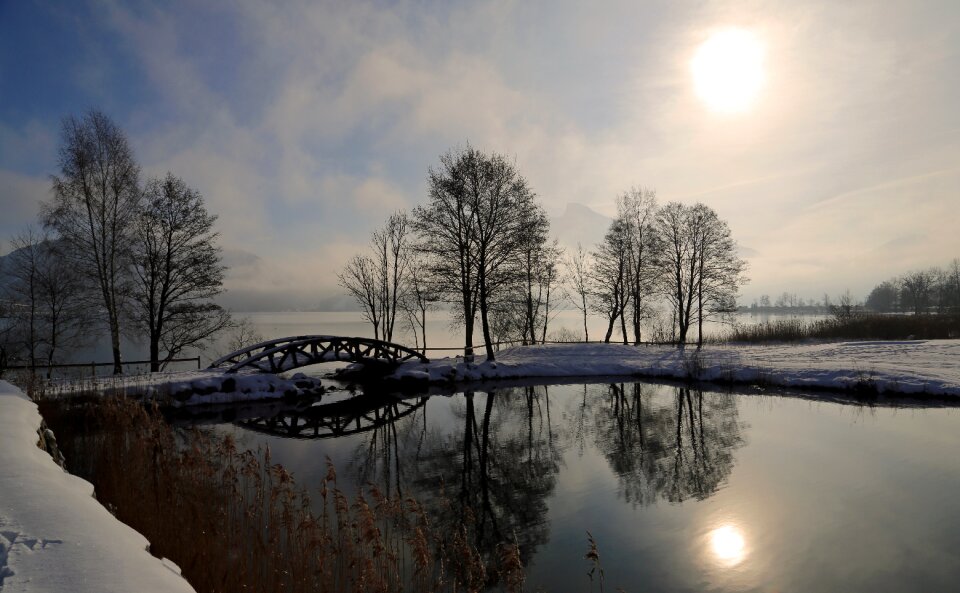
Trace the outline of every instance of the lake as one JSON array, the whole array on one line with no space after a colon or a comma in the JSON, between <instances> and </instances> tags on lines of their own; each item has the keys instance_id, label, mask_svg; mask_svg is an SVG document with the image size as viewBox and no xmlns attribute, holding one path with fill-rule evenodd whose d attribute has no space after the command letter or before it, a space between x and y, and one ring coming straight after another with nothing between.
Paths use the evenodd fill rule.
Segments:
<instances>
[{"instance_id":1,"label":"lake","mask_svg":"<svg viewBox=\"0 0 960 593\"><path fill-rule=\"evenodd\" d=\"M372 327L359 312L238 312L233 315L237 319L247 318L256 332L265 339L314 334L365 337L373 337ZM464 344L462 327L451 327L451 315L446 311L434 311L428 314L427 329L428 347L450 349L445 351L432 351L431 356L453 356ZM112 357L108 338L104 335L98 340L78 349L63 358L70 362L109 362ZM724 322L713 320L705 322L705 335L715 335L724 332L732 321L741 324L752 324L794 317L790 315L763 315L739 313ZM578 310L558 310L551 318L547 333L552 333L564 328L583 336L583 316ZM228 352L229 334L222 334L201 351L190 349L183 353L183 357L201 356L203 366ZM140 360L148 357L148 344L126 335L122 341L123 360ZM588 332L591 340L602 340L607 329L604 320L595 316L588 316ZM393 341L412 346L416 343L411 333L400 327L400 321ZM126 368L127 373L148 372L148 365L131 365ZM483 344L482 332L477 322L473 344ZM173 370L189 369L193 363L171 364ZM621 340L619 324L615 327L612 341ZM802 319L813 321L826 316L806 315ZM98 370L102 374L110 374L113 368L108 367ZM644 336L650 336L650 328L645 328ZM692 338L697 334L692 327Z\"/></svg>"},{"instance_id":2,"label":"lake","mask_svg":"<svg viewBox=\"0 0 960 593\"><path fill-rule=\"evenodd\" d=\"M214 423L217 432L234 434L243 447L269 446L274 460L284 465L299 484L313 491L326 473L327 456L337 467L340 487L352 493L370 483L387 492L418 498L438 524L454 528L462 516L440 501L441 488L458 509L470 508L478 524L478 549L491 554L497 543L516 536L527 573L526 591L588 589L587 530L597 539L607 590L635 591L953 591L960 580L960 414L957 409L910 402L901 407L873 406L836 398L769 392L732 393L653 383L616 381L608 383L524 386L400 400L370 392L359 409L328 414L320 405L291 407L281 414L247 410L237 422Z\"/></svg>"}]
</instances>

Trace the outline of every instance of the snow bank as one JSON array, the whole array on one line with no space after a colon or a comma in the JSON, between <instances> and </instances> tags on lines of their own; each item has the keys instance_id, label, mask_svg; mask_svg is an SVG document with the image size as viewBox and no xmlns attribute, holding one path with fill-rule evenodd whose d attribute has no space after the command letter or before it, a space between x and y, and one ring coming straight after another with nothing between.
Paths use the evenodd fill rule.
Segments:
<instances>
[{"instance_id":1,"label":"snow bank","mask_svg":"<svg viewBox=\"0 0 960 593\"><path fill-rule=\"evenodd\" d=\"M93 496L93 485L63 471L46 452L36 446L41 418L34 403L9 383L0 380L0 587L5 593L22 592L191 592L195 590L179 575L179 569L170 561L157 559L147 551L148 541L133 529L115 519Z\"/></svg>"},{"instance_id":2,"label":"snow bank","mask_svg":"<svg viewBox=\"0 0 960 593\"><path fill-rule=\"evenodd\" d=\"M433 360L429 363L409 362L400 366L390 378L395 380L447 383L501 379L606 376L634 376L740 382L814 389L868 389L883 392L945 396L960 396L960 340L932 340L928 341L820 343L816 344L772 344L741 346L708 346L699 351L691 347L681 350L666 346L633 346L613 344L557 344L515 347L497 353L496 362L465 363L462 358Z\"/></svg>"},{"instance_id":3,"label":"snow bank","mask_svg":"<svg viewBox=\"0 0 960 593\"><path fill-rule=\"evenodd\" d=\"M61 395L88 393L114 394L151 398L163 401L168 400L174 406L186 406L230 403L244 401L276 399L323 393L324 389L319 379L298 373L289 378L271 374L248 371L228 375L219 369L181 372L169 372L113 377L102 377L78 383L66 382L49 388L50 394Z\"/></svg>"}]
</instances>

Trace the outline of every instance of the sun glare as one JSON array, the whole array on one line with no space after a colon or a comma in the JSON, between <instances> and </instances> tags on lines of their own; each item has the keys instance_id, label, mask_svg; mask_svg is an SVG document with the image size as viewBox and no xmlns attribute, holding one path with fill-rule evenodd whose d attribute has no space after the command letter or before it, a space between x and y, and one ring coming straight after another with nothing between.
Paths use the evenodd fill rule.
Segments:
<instances>
[{"instance_id":1,"label":"sun glare","mask_svg":"<svg viewBox=\"0 0 960 593\"><path fill-rule=\"evenodd\" d=\"M713 554L717 561L726 566L733 566L741 562L746 555L745 541L743 536L739 529L731 525L724 525L713 530L709 535L710 547Z\"/></svg>"},{"instance_id":2,"label":"sun glare","mask_svg":"<svg viewBox=\"0 0 960 593\"><path fill-rule=\"evenodd\" d=\"M691 69L697 93L711 110L722 113L741 113L748 110L754 103L764 81L764 47L755 35L743 29L729 29L712 34L699 48L691 62Z\"/></svg>"}]
</instances>

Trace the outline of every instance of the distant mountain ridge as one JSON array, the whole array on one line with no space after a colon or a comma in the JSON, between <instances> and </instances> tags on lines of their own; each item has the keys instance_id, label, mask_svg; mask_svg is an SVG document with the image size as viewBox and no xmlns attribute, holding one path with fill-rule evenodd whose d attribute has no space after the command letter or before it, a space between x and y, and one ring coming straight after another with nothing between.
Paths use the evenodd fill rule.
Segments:
<instances>
[{"instance_id":1,"label":"distant mountain ridge","mask_svg":"<svg viewBox=\"0 0 960 593\"><path fill-rule=\"evenodd\" d=\"M611 223L612 219L582 204L570 202L562 214L550 219L552 236L558 239L561 245L569 250L575 250L578 243L582 245L585 250L590 250L603 239L605 233Z\"/></svg>"}]
</instances>

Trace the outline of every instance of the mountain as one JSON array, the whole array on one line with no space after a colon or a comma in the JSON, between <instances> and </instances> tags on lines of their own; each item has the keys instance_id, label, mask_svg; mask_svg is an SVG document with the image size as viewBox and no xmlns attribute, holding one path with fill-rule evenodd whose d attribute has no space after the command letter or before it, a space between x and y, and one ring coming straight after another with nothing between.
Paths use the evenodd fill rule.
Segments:
<instances>
[{"instance_id":1,"label":"mountain","mask_svg":"<svg viewBox=\"0 0 960 593\"><path fill-rule=\"evenodd\" d=\"M571 202L567 204L565 211L560 216L552 217L550 221L552 236L558 239L561 245L569 250L575 250L579 242L585 250L590 250L603 239L604 235L612 221L612 219L591 209L585 205Z\"/></svg>"}]
</instances>

